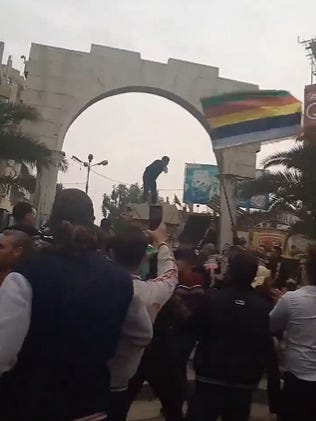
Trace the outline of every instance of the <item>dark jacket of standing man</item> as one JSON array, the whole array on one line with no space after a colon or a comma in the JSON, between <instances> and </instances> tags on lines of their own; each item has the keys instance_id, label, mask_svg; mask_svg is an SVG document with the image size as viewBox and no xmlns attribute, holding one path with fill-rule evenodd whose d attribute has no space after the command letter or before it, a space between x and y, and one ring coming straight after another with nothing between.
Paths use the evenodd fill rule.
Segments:
<instances>
[{"instance_id":1,"label":"dark jacket of standing man","mask_svg":"<svg viewBox=\"0 0 316 421\"><path fill-rule=\"evenodd\" d=\"M92 202L86 194L76 189L63 190L57 195L50 220L50 225L55 243L35 256L31 260L8 275L0 289L0 393L1 421L70 421L93 415L99 420L105 419L110 391L110 377L106 362L115 355L121 327L133 294L133 286L129 275L106 260L96 251L96 240L93 228L94 215Z\"/></svg>"},{"instance_id":2,"label":"dark jacket of standing man","mask_svg":"<svg viewBox=\"0 0 316 421\"><path fill-rule=\"evenodd\" d=\"M26 202L18 202L13 208L12 214L16 223L6 229L12 230L16 230L24 232L31 237L33 237L41 235L39 231L36 229L35 224L36 216L36 212L30 203Z\"/></svg>"},{"instance_id":3,"label":"dark jacket of standing man","mask_svg":"<svg viewBox=\"0 0 316 421\"><path fill-rule=\"evenodd\" d=\"M149 193L151 193L151 203L153 204L157 203L158 198L157 189L157 185L156 180L161 173L168 171L168 165L170 161L169 157L163 156L161 160L156 160L147 167L143 175L144 193L144 202L148 202Z\"/></svg>"},{"instance_id":4,"label":"dark jacket of standing man","mask_svg":"<svg viewBox=\"0 0 316 421\"><path fill-rule=\"evenodd\" d=\"M229 274L230 284L220 290L213 290L207 298L198 321L198 326L200 330L198 347L196 351L194 364L196 373L197 383L196 391L191 405L189 409L189 420L212 421L223 415L225 421L246 421L249 417L252 394L252 390L256 388L266 364L272 344L269 332L269 308L264 301L252 288L251 284L257 272L258 266L257 257L242 251L229 259Z\"/></svg>"}]
</instances>

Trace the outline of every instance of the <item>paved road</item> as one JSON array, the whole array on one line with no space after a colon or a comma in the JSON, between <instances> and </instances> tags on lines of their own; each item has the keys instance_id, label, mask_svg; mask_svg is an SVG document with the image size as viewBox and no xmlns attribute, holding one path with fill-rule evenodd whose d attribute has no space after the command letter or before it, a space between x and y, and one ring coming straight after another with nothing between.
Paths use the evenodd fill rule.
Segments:
<instances>
[{"instance_id":1,"label":"paved road","mask_svg":"<svg viewBox=\"0 0 316 421\"><path fill-rule=\"evenodd\" d=\"M156 401L136 401L131 410L129 416L128 421L164 421L160 416L160 407L161 407L159 402L155 400ZM251 421L269 421L273 418L269 418L268 409L265 405L255 404L254 403L252 411L252 416Z\"/></svg>"}]
</instances>

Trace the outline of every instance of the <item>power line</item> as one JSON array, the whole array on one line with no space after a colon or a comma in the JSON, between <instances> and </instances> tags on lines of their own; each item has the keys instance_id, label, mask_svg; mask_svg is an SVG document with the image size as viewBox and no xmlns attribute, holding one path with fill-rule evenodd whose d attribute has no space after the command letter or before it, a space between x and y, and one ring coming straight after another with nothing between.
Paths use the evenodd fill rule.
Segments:
<instances>
[{"instance_id":1,"label":"power line","mask_svg":"<svg viewBox=\"0 0 316 421\"><path fill-rule=\"evenodd\" d=\"M112 178L99 173L97 171L93 170L91 170L93 173L103 178L116 183L127 185L131 185L133 183L129 183L118 180Z\"/></svg>"},{"instance_id":2,"label":"power line","mask_svg":"<svg viewBox=\"0 0 316 421\"><path fill-rule=\"evenodd\" d=\"M93 169L91 169L91 172L105 179L116 183L123 184L129 186L133 184L134 183L129 183L119 180L106 176L105 175L98 172ZM162 188L164 189L159 189L159 191L182 191L185 189L181 188ZM85 184L83 183L63 183L66 184Z\"/></svg>"},{"instance_id":3,"label":"power line","mask_svg":"<svg viewBox=\"0 0 316 421\"><path fill-rule=\"evenodd\" d=\"M66 185L82 185L86 183L84 182L64 182L66 183L62 182L61 184Z\"/></svg>"},{"instance_id":4,"label":"power line","mask_svg":"<svg viewBox=\"0 0 316 421\"><path fill-rule=\"evenodd\" d=\"M130 185L134 183L129 183L114 179L99 173L97 171L93 170L90 170L97 175L101 176L101 177L109 180L115 182L126 185ZM159 191L182 191L185 189L181 188L161 188L163 189L159 189Z\"/></svg>"}]
</instances>

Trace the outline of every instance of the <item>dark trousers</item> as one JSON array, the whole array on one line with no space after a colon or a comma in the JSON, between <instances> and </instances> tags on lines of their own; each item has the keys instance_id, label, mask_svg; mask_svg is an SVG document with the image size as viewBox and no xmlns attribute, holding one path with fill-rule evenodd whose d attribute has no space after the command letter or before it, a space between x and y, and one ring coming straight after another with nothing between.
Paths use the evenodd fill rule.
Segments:
<instances>
[{"instance_id":1,"label":"dark trousers","mask_svg":"<svg viewBox=\"0 0 316 421\"><path fill-rule=\"evenodd\" d=\"M301 380L287 371L284 378L284 386L282 394L282 408L281 421L316 421L316 382L312 382Z\"/></svg>"},{"instance_id":2,"label":"dark trousers","mask_svg":"<svg viewBox=\"0 0 316 421\"><path fill-rule=\"evenodd\" d=\"M124 396L124 392L118 393L112 393L109 417L109 421L125 421L131 405L141 390L144 380L148 382L153 392L159 399L162 405L165 418L168 421L183 421L182 406L186 399L187 391L186 364L169 364L166 361L165 365L153 363L151 357L145 353L136 375L130 380L128 390Z\"/></svg>"},{"instance_id":3,"label":"dark trousers","mask_svg":"<svg viewBox=\"0 0 316 421\"><path fill-rule=\"evenodd\" d=\"M158 199L157 186L156 179L146 175L144 175L143 180L144 196L143 198L144 202L148 202L149 196L149 194L151 194L151 198L150 203L152 204L156 204Z\"/></svg>"},{"instance_id":4,"label":"dark trousers","mask_svg":"<svg viewBox=\"0 0 316 421\"><path fill-rule=\"evenodd\" d=\"M276 414L280 414L281 402L281 380L278 362L277 354L274 348L272 348L272 353L267 365L267 384L268 400L270 413Z\"/></svg>"},{"instance_id":5,"label":"dark trousers","mask_svg":"<svg viewBox=\"0 0 316 421\"><path fill-rule=\"evenodd\" d=\"M108 413L108 421L125 421L129 410L129 405L128 394L127 390L125 391L115 392L111 392L110 397L110 403Z\"/></svg>"},{"instance_id":6,"label":"dark trousers","mask_svg":"<svg viewBox=\"0 0 316 421\"><path fill-rule=\"evenodd\" d=\"M195 392L189 406L187 417L187 421L216 421L220 416L223 421L249 421L250 409L252 397L252 391L247 390L197 382Z\"/></svg>"}]
</instances>

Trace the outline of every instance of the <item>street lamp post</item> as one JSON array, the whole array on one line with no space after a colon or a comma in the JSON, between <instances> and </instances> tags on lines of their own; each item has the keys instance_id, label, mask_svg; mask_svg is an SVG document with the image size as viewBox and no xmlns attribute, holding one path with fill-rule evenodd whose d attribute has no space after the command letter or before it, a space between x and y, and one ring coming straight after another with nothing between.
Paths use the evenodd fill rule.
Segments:
<instances>
[{"instance_id":1,"label":"street lamp post","mask_svg":"<svg viewBox=\"0 0 316 421\"><path fill-rule=\"evenodd\" d=\"M106 160L101 161L95 164L92 164L93 158L94 158L92 154L89 154L88 157L88 161L83 161L77 157L76 156L72 156L72 160L73 159L81 164L85 167L87 168L87 177L85 191L87 195L89 190L89 185L91 168L95 166L106 166L108 165L108 161Z\"/></svg>"}]
</instances>

